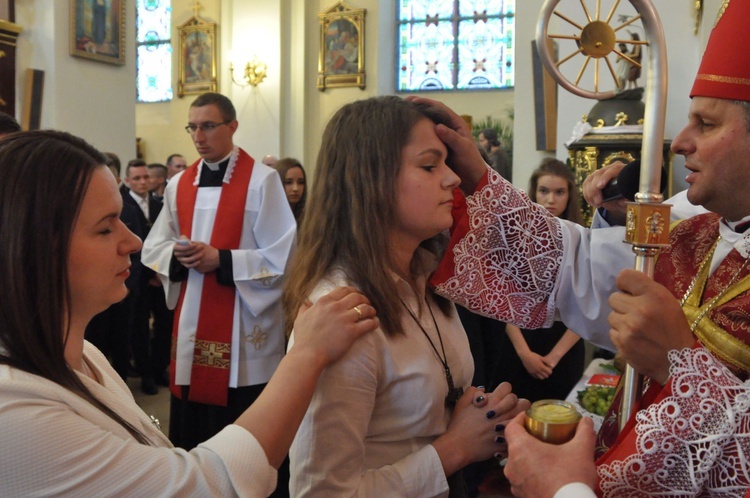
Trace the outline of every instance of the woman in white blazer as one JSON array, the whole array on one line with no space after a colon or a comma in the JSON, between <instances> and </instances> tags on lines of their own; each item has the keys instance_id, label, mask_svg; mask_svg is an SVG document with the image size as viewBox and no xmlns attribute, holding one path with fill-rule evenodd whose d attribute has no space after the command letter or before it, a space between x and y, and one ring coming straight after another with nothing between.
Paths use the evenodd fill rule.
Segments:
<instances>
[{"instance_id":1,"label":"woman in white blazer","mask_svg":"<svg viewBox=\"0 0 750 498\"><path fill-rule=\"evenodd\" d=\"M0 282L3 292L0 307L0 496L265 496L275 488L276 468L282 462L306 409L321 370L349 348L353 340L377 327L378 321L366 298L349 288L338 288L313 306L303 305L295 324L297 341L280 365L260 398L233 424L190 452L175 448L137 405L126 385L94 346L84 340L84 330L92 316L126 297L131 252L140 251L141 243L118 218L123 204L113 176L104 165L106 157L84 141L61 131L18 132L0 139Z\"/></svg>"}]
</instances>

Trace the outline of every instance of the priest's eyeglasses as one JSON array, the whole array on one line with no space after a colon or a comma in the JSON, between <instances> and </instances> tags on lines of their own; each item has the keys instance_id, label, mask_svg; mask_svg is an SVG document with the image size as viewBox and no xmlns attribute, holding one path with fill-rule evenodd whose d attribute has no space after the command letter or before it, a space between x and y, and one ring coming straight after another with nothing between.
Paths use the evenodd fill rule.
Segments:
<instances>
[{"instance_id":1,"label":"priest's eyeglasses","mask_svg":"<svg viewBox=\"0 0 750 498\"><path fill-rule=\"evenodd\" d=\"M218 126L229 124L232 120L228 120L223 122L217 123L209 122L198 125L194 124L188 124L185 128L186 132L190 134L195 134L199 130L205 133L210 133L214 131Z\"/></svg>"}]
</instances>

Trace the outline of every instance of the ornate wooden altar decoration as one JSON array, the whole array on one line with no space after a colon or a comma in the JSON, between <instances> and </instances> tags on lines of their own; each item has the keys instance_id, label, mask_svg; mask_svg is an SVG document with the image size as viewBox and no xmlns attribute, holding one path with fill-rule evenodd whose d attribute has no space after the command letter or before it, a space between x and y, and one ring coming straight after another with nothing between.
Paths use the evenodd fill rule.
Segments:
<instances>
[{"instance_id":1,"label":"ornate wooden altar decoration","mask_svg":"<svg viewBox=\"0 0 750 498\"><path fill-rule=\"evenodd\" d=\"M585 223L589 224L593 215L593 210L584 200L581 193L581 186L588 175L603 166L618 160L627 163L640 158L643 138L643 119L644 105L641 99L643 88L623 92L615 98L599 101L583 119L579 125L590 131L576 141L568 145L569 158L579 189L580 203ZM666 199L672 195L672 166L674 154L670 150L671 140L664 140L662 149L664 165L668 173Z\"/></svg>"}]
</instances>

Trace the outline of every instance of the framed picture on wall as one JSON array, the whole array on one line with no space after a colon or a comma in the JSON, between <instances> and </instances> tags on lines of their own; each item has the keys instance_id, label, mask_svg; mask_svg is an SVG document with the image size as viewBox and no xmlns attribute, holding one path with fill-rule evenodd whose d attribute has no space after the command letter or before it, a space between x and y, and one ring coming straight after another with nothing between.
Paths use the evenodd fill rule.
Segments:
<instances>
[{"instance_id":1,"label":"framed picture on wall","mask_svg":"<svg viewBox=\"0 0 750 498\"><path fill-rule=\"evenodd\" d=\"M199 94L211 91L217 91L218 87L217 72L217 23L207 21L199 17L195 16L177 28L179 33L178 70L178 83L177 94L179 98L187 94Z\"/></svg>"},{"instance_id":2,"label":"framed picture on wall","mask_svg":"<svg viewBox=\"0 0 750 498\"><path fill-rule=\"evenodd\" d=\"M70 0L70 55L112 64L125 65L125 17L126 11L125 0Z\"/></svg>"},{"instance_id":3,"label":"framed picture on wall","mask_svg":"<svg viewBox=\"0 0 750 498\"><path fill-rule=\"evenodd\" d=\"M365 46L364 29L365 9L353 9L342 1L318 15L320 26L320 50L319 54L317 87L322 91L330 87L349 87L354 86L365 89L365 69L364 50Z\"/></svg>"}]
</instances>

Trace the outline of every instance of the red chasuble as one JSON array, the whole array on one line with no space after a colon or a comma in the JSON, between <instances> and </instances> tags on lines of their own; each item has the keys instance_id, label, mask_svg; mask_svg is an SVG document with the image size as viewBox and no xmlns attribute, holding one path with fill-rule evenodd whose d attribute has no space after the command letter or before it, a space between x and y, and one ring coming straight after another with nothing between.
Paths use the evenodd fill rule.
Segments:
<instances>
[{"instance_id":1,"label":"red chasuble","mask_svg":"<svg viewBox=\"0 0 750 498\"><path fill-rule=\"evenodd\" d=\"M655 270L655 280L664 285L683 303L683 309L696 336L696 348L704 347L716 358L742 380L746 380L750 371L750 290L750 267L736 249L732 250L709 278L708 272L714 247L719 237L719 216L712 213L693 217L677 225L670 235L670 247L659 256ZM598 450L607 450L596 462L602 476L601 466L623 461L636 454L646 454L655 448L639 446L639 436L651 429L642 420L640 432L636 430L636 415L632 416L618 437L616 417L619 402L617 398L600 429ZM673 392L674 378L670 377L665 386L660 386L656 383L647 386L638 409L640 411L677 393ZM660 424L678 423L682 418L666 413ZM604 473L607 478L627 480L628 476L615 476ZM660 468L667 472L677 473L678 464L674 469ZM642 471L647 469L632 469L632 475ZM683 429L675 427L669 430L678 433ZM702 458L696 455L696 467ZM605 495L600 488L598 495ZM731 468L724 471L732 473Z\"/></svg>"}]
</instances>

